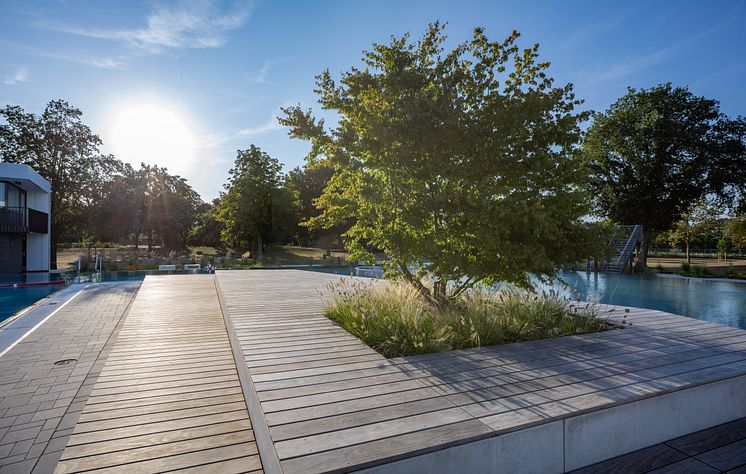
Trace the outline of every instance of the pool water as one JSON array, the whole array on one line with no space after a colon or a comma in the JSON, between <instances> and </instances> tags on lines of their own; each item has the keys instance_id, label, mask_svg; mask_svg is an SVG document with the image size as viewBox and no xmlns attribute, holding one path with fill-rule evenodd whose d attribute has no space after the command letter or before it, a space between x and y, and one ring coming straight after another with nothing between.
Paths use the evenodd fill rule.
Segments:
<instances>
[{"instance_id":1,"label":"pool water","mask_svg":"<svg viewBox=\"0 0 746 474\"><path fill-rule=\"evenodd\" d=\"M52 286L26 287L20 288L0 288L0 323L14 314L41 299L63 288L65 285L54 285Z\"/></svg>"},{"instance_id":2,"label":"pool water","mask_svg":"<svg viewBox=\"0 0 746 474\"><path fill-rule=\"evenodd\" d=\"M706 279L673 278L650 276L587 273L583 272L571 273L567 272L560 275L569 287L563 291L570 291L580 300L623 306L639 307L658 310L691 317L720 324L746 329L746 283L739 282L713 281Z\"/></svg>"}]
</instances>

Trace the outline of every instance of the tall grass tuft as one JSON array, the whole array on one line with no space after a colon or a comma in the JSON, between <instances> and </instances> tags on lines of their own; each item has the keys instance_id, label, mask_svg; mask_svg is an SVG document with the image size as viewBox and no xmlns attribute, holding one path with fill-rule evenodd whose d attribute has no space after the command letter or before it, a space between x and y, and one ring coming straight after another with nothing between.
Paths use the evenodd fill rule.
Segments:
<instances>
[{"instance_id":1,"label":"tall grass tuft","mask_svg":"<svg viewBox=\"0 0 746 474\"><path fill-rule=\"evenodd\" d=\"M556 293L535 294L521 290L507 289L496 291L472 289L446 308L433 306L409 284L394 282L382 284L342 281L329 286L333 296L325 301L325 313L328 318L385 356L392 357L491 345L600 331L613 327L610 323L600 318L592 305L568 301Z\"/></svg>"}]
</instances>

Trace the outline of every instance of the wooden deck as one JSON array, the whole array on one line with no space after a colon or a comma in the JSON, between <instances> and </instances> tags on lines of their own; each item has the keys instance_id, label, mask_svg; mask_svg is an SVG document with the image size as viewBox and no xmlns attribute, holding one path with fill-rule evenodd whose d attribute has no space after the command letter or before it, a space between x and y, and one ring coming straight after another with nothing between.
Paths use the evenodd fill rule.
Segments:
<instances>
[{"instance_id":1,"label":"wooden deck","mask_svg":"<svg viewBox=\"0 0 746 474\"><path fill-rule=\"evenodd\" d=\"M302 271L274 271L218 272L219 285L257 392L265 418L254 423L266 422L283 471L289 473L331 472L363 467L465 441L491 435L491 430L417 379L369 348L324 317L319 292L328 282L339 280L338 276Z\"/></svg>"},{"instance_id":2,"label":"wooden deck","mask_svg":"<svg viewBox=\"0 0 746 474\"><path fill-rule=\"evenodd\" d=\"M553 430L553 441L531 440L544 459L547 448L557 455L547 469L573 469L713 425L712 419L693 412L690 400L686 417L661 408L669 416L695 419L696 428L599 458L569 460L568 443L577 420L673 394L738 381L728 389L735 394L715 410L721 423L746 415L746 404L733 387L746 388L746 331L649 310L615 311L607 317L626 324L627 328L600 333L386 360L323 316L322 291L340 276L296 270L261 271L227 271L212 275L148 277L130 306L55 472L107 471L156 472L169 471L306 473L341 472L371 468L372 472L493 471L496 462L525 462L514 454L536 430ZM644 438L639 422L623 419L593 438L607 447L634 438ZM501 452L492 441L512 439L520 442ZM472 447L491 446L490 456ZM423 459L436 460L439 464L416 464ZM492 465L480 463L492 455Z\"/></svg>"},{"instance_id":3,"label":"wooden deck","mask_svg":"<svg viewBox=\"0 0 746 474\"><path fill-rule=\"evenodd\" d=\"M217 278L227 312L234 325L264 417L253 422L266 425L283 472L330 472L364 468L622 404L746 374L746 331L655 311L635 310L627 314L620 309L608 317L631 324L626 329L571 337L386 360L323 317L319 289L339 277L307 271L218 272Z\"/></svg>"},{"instance_id":4,"label":"wooden deck","mask_svg":"<svg viewBox=\"0 0 746 474\"><path fill-rule=\"evenodd\" d=\"M186 276L147 277L129 311L117 339L85 406L55 472L66 473L94 470L134 473L176 470L194 472L259 472L262 468L212 275L190 275Z\"/></svg>"}]
</instances>

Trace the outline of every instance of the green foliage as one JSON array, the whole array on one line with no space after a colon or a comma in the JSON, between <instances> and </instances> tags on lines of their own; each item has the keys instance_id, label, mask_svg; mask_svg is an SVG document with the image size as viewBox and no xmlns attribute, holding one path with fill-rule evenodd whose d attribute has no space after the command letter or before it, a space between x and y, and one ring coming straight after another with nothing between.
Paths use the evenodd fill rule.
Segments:
<instances>
[{"instance_id":1,"label":"green foliage","mask_svg":"<svg viewBox=\"0 0 746 474\"><path fill-rule=\"evenodd\" d=\"M583 188L584 168L573 152L580 135L579 123L588 115L574 112L577 101L570 85L557 88L547 74L549 63L538 61L538 45L520 50L517 31L501 42L490 42L481 29L475 29L473 39L445 52L443 26L432 24L422 39L412 43L408 35L377 45L363 56L364 69L352 68L336 84L328 70L316 78L322 107L337 112L340 126L329 131L307 111L297 107L286 108L281 123L291 128L291 136L312 141L309 162L325 160L335 171L317 204L322 213L309 221L320 228L350 223L344 239L353 259L371 261L375 250L380 250L393 260L393 268L428 298L442 302L457 295L479 281L505 280L528 286L530 274L553 275L558 265L575 263L588 255L592 239L579 219L589 211ZM434 284L428 289L421 283L425 267Z\"/></svg>"},{"instance_id":2,"label":"green foliage","mask_svg":"<svg viewBox=\"0 0 746 474\"><path fill-rule=\"evenodd\" d=\"M157 244L165 250L186 249L189 234L196 221L197 209L203 205L200 197L183 178L169 174L165 168L142 164L138 171L127 165L121 165L119 174L112 176L102 184L101 195L89 214L88 227L102 240L116 241L125 238L132 238L136 245L140 235L144 234L148 241L149 251Z\"/></svg>"},{"instance_id":3,"label":"green foliage","mask_svg":"<svg viewBox=\"0 0 746 474\"><path fill-rule=\"evenodd\" d=\"M726 234L731 240L736 248L740 249L746 246L746 216L737 216L730 220L726 225Z\"/></svg>"},{"instance_id":4,"label":"green foliage","mask_svg":"<svg viewBox=\"0 0 746 474\"><path fill-rule=\"evenodd\" d=\"M730 203L746 185L746 120L740 117L732 120L720 113L718 101L695 96L686 88L666 84L647 89L637 90L631 89L605 112L596 115L583 145L583 153L592 170L591 186L600 213L621 224L643 224L644 237L639 261L644 268L650 240L654 233L668 231L678 221L684 219L696 203L709 195Z\"/></svg>"},{"instance_id":5,"label":"green foliage","mask_svg":"<svg viewBox=\"0 0 746 474\"><path fill-rule=\"evenodd\" d=\"M28 164L51 183L51 216L52 264L56 263L56 243L63 237L77 230L85 221L86 210L98 199L100 185L110 173L114 172L119 164L113 157L101 154L98 148L102 141L81 120L82 112L64 100L50 101L41 115L28 113L18 106L7 106L0 110L0 117L6 122L0 125L0 161Z\"/></svg>"},{"instance_id":6,"label":"green foliage","mask_svg":"<svg viewBox=\"0 0 746 474\"><path fill-rule=\"evenodd\" d=\"M221 237L220 233L222 229L222 225L217 218L217 207L219 203L219 199L215 199L212 204L207 203L203 203L197 211L197 220L195 226L190 230L189 239L190 245L209 247L217 247L221 245Z\"/></svg>"},{"instance_id":7,"label":"green foliage","mask_svg":"<svg viewBox=\"0 0 746 474\"><path fill-rule=\"evenodd\" d=\"M248 247L255 246L257 250L257 257L261 259L263 246L267 243L285 241L294 234L297 223L297 198L288 187L283 186L283 179L280 162L252 144L248 150L239 150L234 167L230 172L229 182L226 186L227 191L221 198L216 207L216 218L222 224L221 237L228 246L237 247Z\"/></svg>"},{"instance_id":8,"label":"green foliage","mask_svg":"<svg viewBox=\"0 0 746 474\"><path fill-rule=\"evenodd\" d=\"M709 242L718 241L723 231L724 221L719 210L712 201L703 200L694 204L690 210L683 215L682 219L674 223L669 231L665 233L666 240L673 246L684 245L688 262L690 262L692 244L699 244L700 247L705 247L704 243Z\"/></svg>"},{"instance_id":9,"label":"green foliage","mask_svg":"<svg viewBox=\"0 0 746 474\"><path fill-rule=\"evenodd\" d=\"M321 214L314 203L320 197L327 185L334 171L332 167L325 163L308 163L304 168L296 167L287 174L284 185L297 197L299 225L294 239L301 245L311 246L315 245L321 233L320 229L309 226L309 222Z\"/></svg>"},{"instance_id":10,"label":"green foliage","mask_svg":"<svg viewBox=\"0 0 746 474\"><path fill-rule=\"evenodd\" d=\"M445 308L434 305L411 285L394 282L380 284L348 283L345 279L329 287L335 297L326 301L326 316L371 347L388 357L392 357L499 344L606 330L610 328L610 324L597 317L594 308L588 304L579 305L567 301L554 294L538 295L519 290L504 290L496 293L480 289L473 289L464 293L451 305Z\"/></svg>"}]
</instances>

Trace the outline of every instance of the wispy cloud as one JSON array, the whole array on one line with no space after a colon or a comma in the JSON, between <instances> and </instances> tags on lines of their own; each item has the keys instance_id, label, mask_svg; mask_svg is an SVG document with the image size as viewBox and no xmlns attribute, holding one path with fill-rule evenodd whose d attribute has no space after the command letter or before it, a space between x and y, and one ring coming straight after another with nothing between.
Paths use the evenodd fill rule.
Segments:
<instances>
[{"instance_id":1,"label":"wispy cloud","mask_svg":"<svg viewBox=\"0 0 746 474\"><path fill-rule=\"evenodd\" d=\"M686 52L691 44L705 37L714 31L719 25L714 26L691 35L666 47L641 54L630 55L620 60L602 65L598 65L584 72L580 72L579 78L575 83L580 87L592 84L607 83L633 75L641 71L665 62Z\"/></svg>"},{"instance_id":2,"label":"wispy cloud","mask_svg":"<svg viewBox=\"0 0 746 474\"><path fill-rule=\"evenodd\" d=\"M108 69L126 69L126 62L122 56L101 56L88 54L84 52L68 53L62 53L42 50L11 42L0 40L0 50L8 53L45 58L54 59Z\"/></svg>"},{"instance_id":3,"label":"wispy cloud","mask_svg":"<svg viewBox=\"0 0 746 474\"><path fill-rule=\"evenodd\" d=\"M283 59L277 59L273 60L266 60L258 73L250 77L250 80L257 83L266 84L274 84L274 82L268 80L268 76L273 67L280 64L281 64L287 61Z\"/></svg>"},{"instance_id":4,"label":"wispy cloud","mask_svg":"<svg viewBox=\"0 0 746 474\"><path fill-rule=\"evenodd\" d=\"M4 77L3 82L6 85L14 85L23 82L27 82L29 79L29 75L28 71L26 67L19 67L9 76Z\"/></svg>"},{"instance_id":5,"label":"wispy cloud","mask_svg":"<svg viewBox=\"0 0 746 474\"><path fill-rule=\"evenodd\" d=\"M158 6L147 16L144 27L132 29L94 29L51 23L38 23L40 27L51 30L86 37L118 41L138 51L150 54L159 54L167 49L196 48L215 48L224 45L226 41L225 35L228 31L240 28L249 17L251 10L251 3L241 2L229 12L222 12L212 0L182 1L175 4Z\"/></svg>"},{"instance_id":6,"label":"wispy cloud","mask_svg":"<svg viewBox=\"0 0 746 474\"><path fill-rule=\"evenodd\" d=\"M250 127L239 130L237 133L238 136L246 138L251 138L268 133L283 129L284 128L278 121L277 115L273 113L270 119L266 122L258 126L254 127Z\"/></svg>"},{"instance_id":7,"label":"wispy cloud","mask_svg":"<svg viewBox=\"0 0 746 474\"><path fill-rule=\"evenodd\" d=\"M603 20L579 27L572 31L564 40L557 44L557 48L564 50L570 49L584 42L590 41L591 36L611 30L620 24L626 15L627 14L612 18Z\"/></svg>"}]
</instances>

